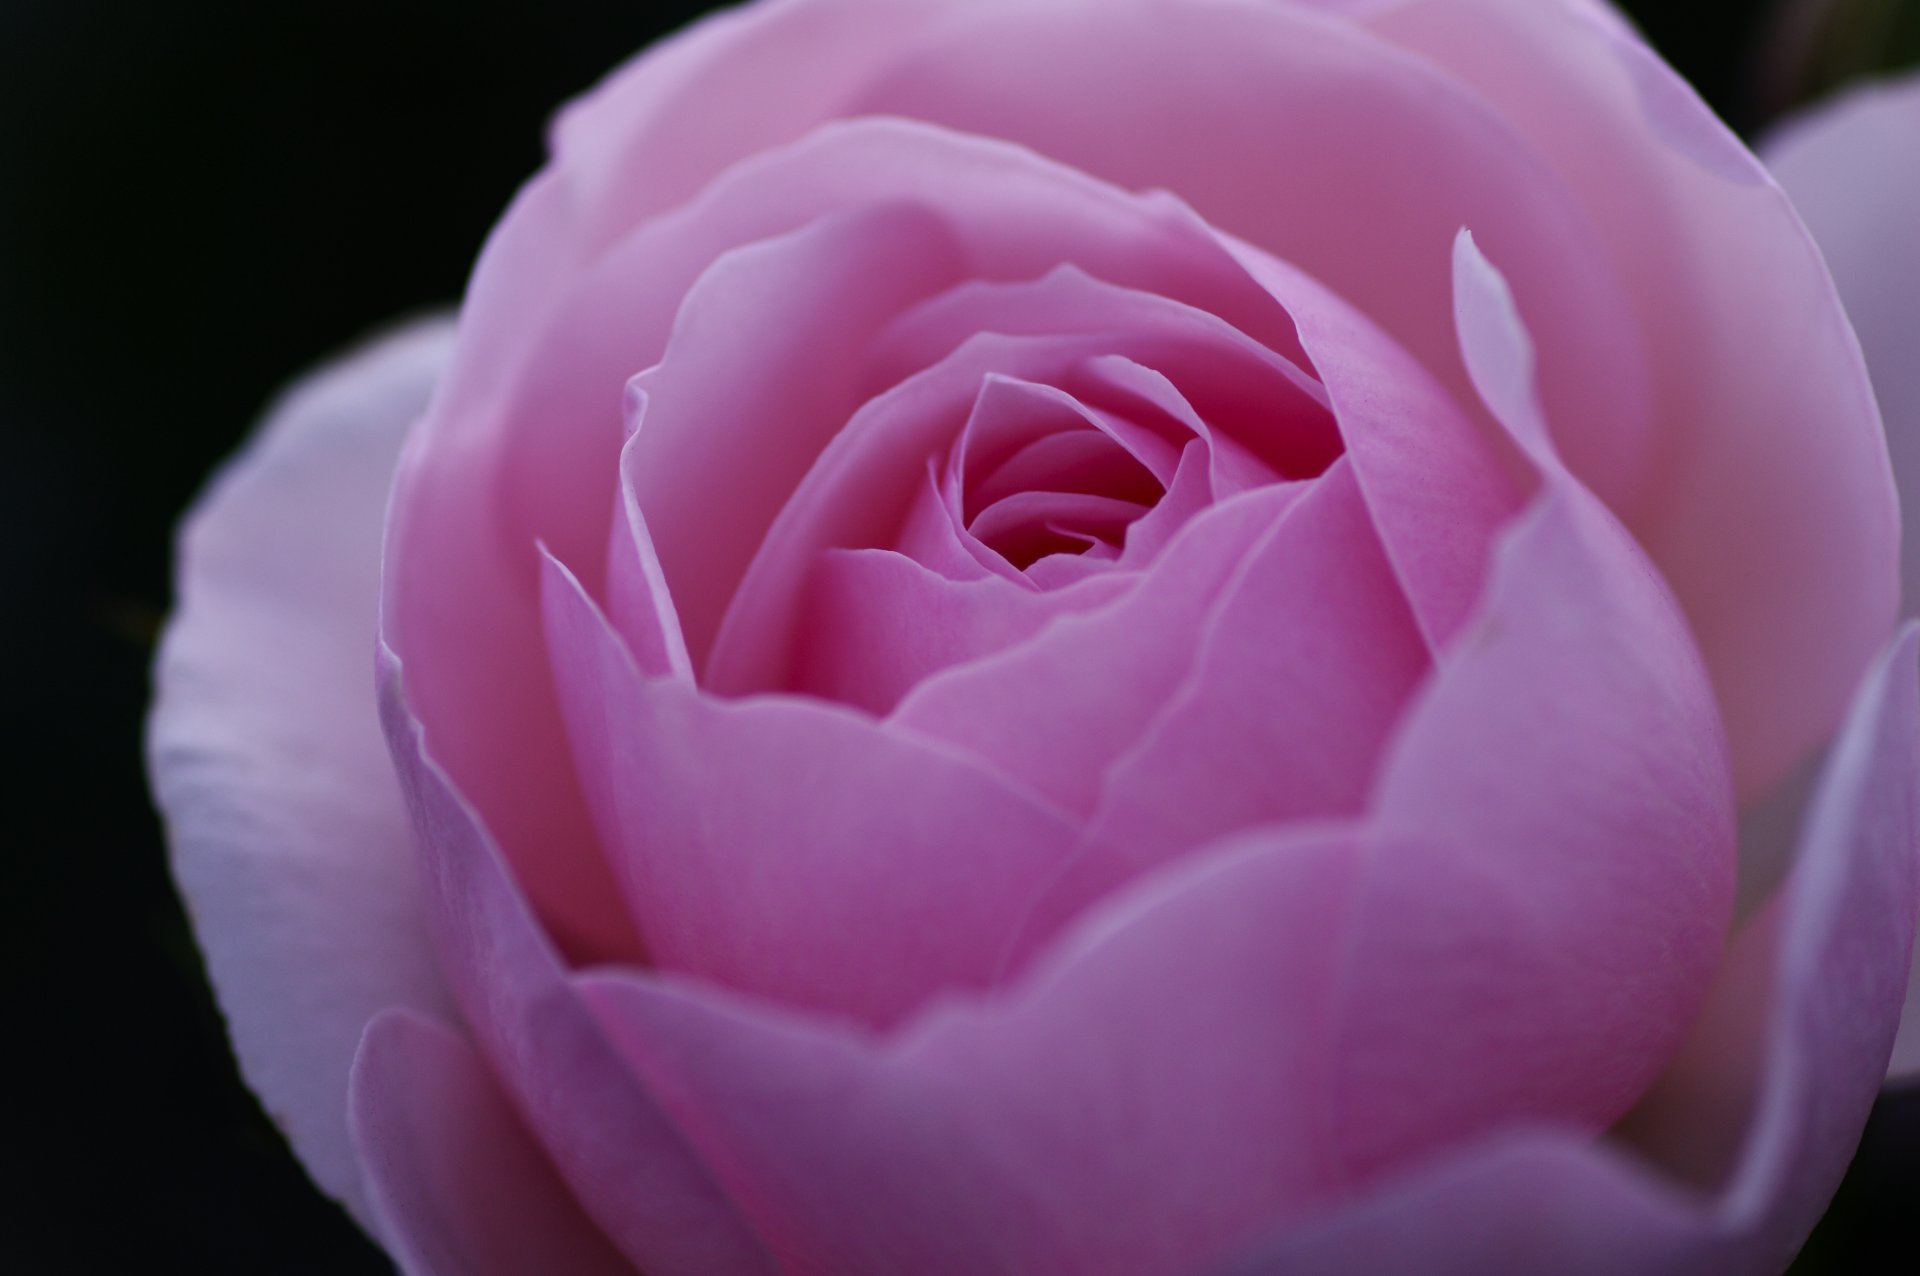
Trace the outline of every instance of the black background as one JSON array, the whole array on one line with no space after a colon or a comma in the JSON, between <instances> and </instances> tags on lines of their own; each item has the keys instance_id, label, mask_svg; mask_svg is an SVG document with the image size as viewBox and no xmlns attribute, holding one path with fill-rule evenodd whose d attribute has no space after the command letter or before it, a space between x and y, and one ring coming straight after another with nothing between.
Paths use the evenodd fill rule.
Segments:
<instances>
[{"instance_id":1,"label":"black background","mask_svg":"<svg viewBox=\"0 0 1920 1276\"><path fill-rule=\"evenodd\" d=\"M237 1079L173 892L137 749L152 642L168 602L172 524L212 466L237 443L278 384L380 321L455 299L486 228L539 160L543 121L554 106L692 11L653 4L531 0L519 5L351 0L0 0L0 565L0 681L5 708L7 841L0 865L0 1270L380 1273L385 1261L305 1179ZM1628 5L1653 40L1737 127L1750 131L1784 101L1862 65L1903 61L1920 46L1913 4L1897 51L1885 40L1832 44L1812 74L1764 83L1757 73L1761 3L1648 0ZM1910 1261L1920 1229L1901 1214L1920 1208L1920 1090L1883 1100L1848 1184L1802 1265L1806 1271L1880 1271L1868 1246L1890 1235Z\"/></svg>"}]
</instances>

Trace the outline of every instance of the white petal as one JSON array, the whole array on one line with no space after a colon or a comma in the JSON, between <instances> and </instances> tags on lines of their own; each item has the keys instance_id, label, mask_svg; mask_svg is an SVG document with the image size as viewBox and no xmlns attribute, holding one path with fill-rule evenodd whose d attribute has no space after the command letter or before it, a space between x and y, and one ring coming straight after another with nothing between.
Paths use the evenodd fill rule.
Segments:
<instances>
[{"instance_id":1,"label":"white petal","mask_svg":"<svg viewBox=\"0 0 1920 1276\"><path fill-rule=\"evenodd\" d=\"M364 1026L377 1011L395 1005L443 1015L447 1000L417 905L411 832L378 722L374 684L375 623L384 507L398 449L447 361L452 323L436 318L411 324L307 376L277 403L250 444L209 486L183 528L178 569L179 604L160 651L147 749L152 782L166 822L175 871L244 1075L317 1184L366 1224L369 1217L347 1127L347 1078Z\"/></svg>"}]
</instances>

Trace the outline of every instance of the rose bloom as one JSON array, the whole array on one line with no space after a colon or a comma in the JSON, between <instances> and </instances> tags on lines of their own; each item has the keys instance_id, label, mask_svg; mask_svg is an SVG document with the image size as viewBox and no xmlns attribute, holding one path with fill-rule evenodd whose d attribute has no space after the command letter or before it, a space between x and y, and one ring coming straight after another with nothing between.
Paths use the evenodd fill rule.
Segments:
<instances>
[{"instance_id":1,"label":"rose bloom","mask_svg":"<svg viewBox=\"0 0 1920 1276\"><path fill-rule=\"evenodd\" d=\"M493 231L456 322L413 325L293 389L190 520L150 746L179 874L245 1073L311 1173L412 1273L1226 1276L1331 1272L1778 1272L1839 1181L1893 1049L1915 924L1920 701L1912 640L1897 640L1899 522L1885 443L1857 341L1810 234L1766 171L1612 11L1586 0L781 0L718 15L635 59L558 118L550 159ZM1788 165L1839 230L1891 165L1819 137Z\"/></svg>"}]
</instances>

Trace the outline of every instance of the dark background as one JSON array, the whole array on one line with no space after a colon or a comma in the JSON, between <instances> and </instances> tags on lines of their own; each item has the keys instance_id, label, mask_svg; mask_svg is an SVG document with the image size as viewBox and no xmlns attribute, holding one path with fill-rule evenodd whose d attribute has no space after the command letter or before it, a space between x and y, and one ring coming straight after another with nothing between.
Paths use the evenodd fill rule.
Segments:
<instances>
[{"instance_id":1,"label":"dark background","mask_svg":"<svg viewBox=\"0 0 1920 1276\"><path fill-rule=\"evenodd\" d=\"M486 228L539 160L542 123L552 107L699 7L533 0L518 5L390 0L0 0L0 546L7 846L0 858L0 1062L0 1268L13 1272L371 1273L387 1268L348 1220L314 1192L238 1080L170 883L138 752L152 642L168 604L172 524L212 466L236 445L277 385L384 319L455 299ZM1920 56L1920 3L1841 0L1852 20L1830 26L1815 55L1768 59L1755 0L1647 0L1628 5L1653 40L1736 126L1750 132L1782 105L1861 69ZM1910 1271L1920 1207L1920 1089L1883 1100L1846 1188L1802 1264L1806 1271L1881 1271L1866 1246L1892 1235Z\"/></svg>"}]
</instances>

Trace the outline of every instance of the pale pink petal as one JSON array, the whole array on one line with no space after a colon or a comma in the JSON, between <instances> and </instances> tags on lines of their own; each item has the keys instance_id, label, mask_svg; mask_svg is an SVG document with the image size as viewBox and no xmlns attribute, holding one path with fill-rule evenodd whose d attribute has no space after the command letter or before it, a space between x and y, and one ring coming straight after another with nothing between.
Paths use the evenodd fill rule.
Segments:
<instances>
[{"instance_id":1,"label":"pale pink petal","mask_svg":"<svg viewBox=\"0 0 1920 1276\"><path fill-rule=\"evenodd\" d=\"M604 502L583 497L595 484L574 484L566 502L565 528L543 519L516 536L497 505L500 487L510 482L536 486L541 471L504 464L484 449L436 438L431 414L415 432L396 477L385 538L381 641L417 661L408 692L423 718L436 724L436 752L482 805L543 925L572 957L583 959L636 959L641 952L572 774L551 686L538 672L542 665L541 634L526 602L540 543L579 541L582 518L600 523L592 553L604 553L615 492L608 490ZM604 443L568 448L568 429L554 428L549 463L575 452L606 452L595 461L610 478L618 463L618 406L614 405ZM573 459L586 472L596 468L576 455Z\"/></svg>"},{"instance_id":2,"label":"pale pink petal","mask_svg":"<svg viewBox=\"0 0 1920 1276\"><path fill-rule=\"evenodd\" d=\"M1753 921L1731 954L1708 1015L1668 1075L1636 1114L1635 1134L1656 1155L1678 1147L1731 1145L1719 1128L1745 1114L1738 1100L1757 1096L1721 1206L1728 1221L1756 1234L1760 1244L1783 1256L1799 1245L1824 1211L1851 1158L1892 1049L1920 907L1920 678L1915 675L1920 639L1910 625L1870 669L1808 809L1797 862L1776 906ZM1680 1162L1682 1173L1716 1167ZM1707 1092L1731 1088L1733 1102Z\"/></svg>"},{"instance_id":3,"label":"pale pink petal","mask_svg":"<svg viewBox=\"0 0 1920 1276\"><path fill-rule=\"evenodd\" d=\"M407 1276L521 1276L547 1270L574 1276L616 1276L633 1271L581 1211L483 1063L461 1037L430 1020L404 1011L387 1011L370 1023L355 1062L352 1089L352 1123L385 1246Z\"/></svg>"},{"instance_id":4,"label":"pale pink petal","mask_svg":"<svg viewBox=\"0 0 1920 1276\"><path fill-rule=\"evenodd\" d=\"M1574 1276L1771 1276L1783 1268L1832 1198L1877 1091L1888 1052L1915 927L1913 901L1920 888L1920 687L1911 630L1868 673L1820 786L1794 875L1776 908L1751 924L1732 949L1694 1034L1677 1062L1623 1126L1619 1142L1548 1132L1509 1135L1384 1183L1363 1200L1318 1225L1279 1227L1272 1238L1207 1276L1335 1276L1364 1271L1403 1272L1411 1276L1473 1276L1498 1270L1566 1272Z\"/></svg>"},{"instance_id":5,"label":"pale pink petal","mask_svg":"<svg viewBox=\"0 0 1920 1276\"><path fill-rule=\"evenodd\" d=\"M1886 427L1895 477L1909 502L1902 541L1904 612L1920 611L1920 511L1911 507L1920 497L1920 76L1866 87L1790 122L1769 141L1762 153L1821 247L1861 342ZM1920 1076L1920 969L1918 965L1909 986L1909 1009L1893 1056L1892 1073L1906 1077Z\"/></svg>"},{"instance_id":6,"label":"pale pink petal","mask_svg":"<svg viewBox=\"0 0 1920 1276\"><path fill-rule=\"evenodd\" d=\"M1760 166L1683 82L1601 5L1559 0L1408 0L1382 14L1373 29L1435 63L1498 109L1574 191L1600 234L1601 252L1627 287L1652 369L1653 405L1663 425L1643 461L1659 481L1634 502L1621 501L1605 480L1600 452L1615 438L1606 417L1570 414L1548 386L1546 414L1574 469L1621 511L1681 600L1709 663L1727 721L1742 797L1763 794L1831 731L1860 672L1884 639L1895 615L1897 518L1881 435L1855 341L1809 236ZM1510 278L1545 361L1581 333L1544 322L1529 287L1535 277L1472 217L1463 217ZM1604 388L1595 404L1613 406Z\"/></svg>"},{"instance_id":7,"label":"pale pink petal","mask_svg":"<svg viewBox=\"0 0 1920 1276\"><path fill-rule=\"evenodd\" d=\"M791 697L720 701L673 680L644 678L576 582L550 560L544 599L558 687L572 732L576 762L655 960L661 965L833 1015L888 1024L941 990L990 985L1025 906L1074 845L1079 830L1062 815L1006 785L975 762L883 729L878 722L818 701Z\"/></svg>"},{"instance_id":8,"label":"pale pink petal","mask_svg":"<svg viewBox=\"0 0 1920 1276\"><path fill-rule=\"evenodd\" d=\"M746 1276L773 1271L765 1251L650 1096L635 1084L566 981L567 969L509 872L506 861L472 805L453 787L404 698L400 663L384 644L379 651L380 713L410 815L424 870L427 928L475 1046L580 1206L629 1262L648 1272L719 1271Z\"/></svg>"},{"instance_id":9,"label":"pale pink petal","mask_svg":"<svg viewBox=\"0 0 1920 1276\"><path fill-rule=\"evenodd\" d=\"M1405 2L1405 0L1277 0L1279 2L1310 10L1317 10L1352 18L1363 18Z\"/></svg>"},{"instance_id":10,"label":"pale pink petal","mask_svg":"<svg viewBox=\"0 0 1920 1276\"><path fill-rule=\"evenodd\" d=\"M446 321L430 320L405 328L309 376L274 406L258 436L202 497L182 534L178 604L155 669L156 698L147 740L151 780L165 818L175 871L244 1075L317 1183L364 1223L371 1221L345 1126L347 1074L365 1022L389 1004L441 1012L447 999L421 920L410 829L380 736L371 665L379 578L380 525L396 454L447 360L451 333Z\"/></svg>"},{"instance_id":11,"label":"pale pink petal","mask_svg":"<svg viewBox=\"0 0 1920 1276\"><path fill-rule=\"evenodd\" d=\"M995 1002L948 1004L881 1042L678 981L609 975L587 980L586 993L637 1075L661 1094L787 1268L847 1276L970 1276L997 1270L1097 1276L1185 1276L1328 1192L1321 1113L1332 1059L1323 1052L1323 1017L1332 973L1326 958L1346 920L1356 864L1350 839L1335 830L1254 837L1221 847L1102 909L1030 978Z\"/></svg>"}]
</instances>

